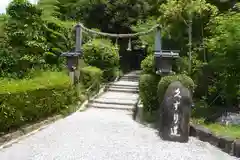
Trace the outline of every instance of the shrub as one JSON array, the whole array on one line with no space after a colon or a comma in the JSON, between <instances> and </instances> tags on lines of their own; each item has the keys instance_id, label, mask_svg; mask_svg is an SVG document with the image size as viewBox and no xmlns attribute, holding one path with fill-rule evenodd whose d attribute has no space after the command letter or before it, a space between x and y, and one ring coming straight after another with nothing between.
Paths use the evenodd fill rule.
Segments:
<instances>
[{"instance_id":1,"label":"shrub","mask_svg":"<svg viewBox=\"0 0 240 160\"><path fill-rule=\"evenodd\" d=\"M102 79L103 74L102 70L96 67L88 66L83 68L80 71L80 76L81 74L80 79L81 77L80 82L86 89L90 87L95 88L100 88L100 86Z\"/></svg>"},{"instance_id":2,"label":"shrub","mask_svg":"<svg viewBox=\"0 0 240 160\"><path fill-rule=\"evenodd\" d=\"M110 40L104 39L95 39L91 41L90 41L84 45L83 46L84 55L83 58L85 63L91 66L94 66L99 68L103 70L103 75L104 79L108 80L112 78L114 78L116 69L117 68L119 67L119 57L118 50L116 50L115 46L112 44Z\"/></svg>"},{"instance_id":3,"label":"shrub","mask_svg":"<svg viewBox=\"0 0 240 160\"><path fill-rule=\"evenodd\" d=\"M140 92L140 97L142 101L144 109L144 111L152 111L157 110L158 106L157 88L158 83L159 81L159 77L156 75L148 74L144 74L140 76L139 88Z\"/></svg>"},{"instance_id":4,"label":"shrub","mask_svg":"<svg viewBox=\"0 0 240 160\"><path fill-rule=\"evenodd\" d=\"M121 73L119 72L121 72L119 68L117 67L113 67L115 68L111 68L109 69L104 71L103 74L104 79L108 81L114 80L115 78L121 75Z\"/></svg>"},{"instance_id":5,"label":"shrub","mask_svg":"<svg viewBox=\"0 0 240 160\"><path fill-rule=\"evenodd\" d=\"M145 73L155 74L155 70L154 65L155 67L154 55L150 54L152 55L148 55L141 63L141 68L144 74Z\"/></svg>"},{"instance_id":6,"label":"shrub","mask_svg":"<svg viewBox=\"0 0 240 160\"><path fill-rule=\"evenodd\" d=\"M33 122L54 114L59 113L69 108L73 104L77 101L77 96L76 92L70 85L68 76L63 73L59 72L46 72L40 76L32 79L14 80L0 80L0 106L1 110L0 115L0 132L8 131L13 128L17 128L29 122Z\"/></svg>"},{"instance_id":7,"label":"shrub","mask_svg":"<svg viewBox=\"0 0 240 160\"><path fill-rule=\"evenodd\" d=\"M160 103L161 103L166 90L171 83L175 81L179 81L186 87L192 91L194 90L195 86L195 85L192 79L186 75L185 74L182 74L178 75L166 76L162 78L161 79L158 85L158 89L157 91L158 95L158 99Z\"/></svg>"}]
</instances>

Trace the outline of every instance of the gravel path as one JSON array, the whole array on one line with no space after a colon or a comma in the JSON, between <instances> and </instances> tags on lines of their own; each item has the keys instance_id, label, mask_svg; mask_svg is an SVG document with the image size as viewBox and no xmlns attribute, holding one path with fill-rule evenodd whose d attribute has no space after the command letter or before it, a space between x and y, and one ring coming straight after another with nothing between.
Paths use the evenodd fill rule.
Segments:
<instances>
[{"instance_id":1,"label":"gravel path","mask_svg":"<svg viewBox=\"0 0 240 160\"><path fill-rule=\"evenodd\" d=\"M11 146L11 147L0 150L0 160L228 160L237 159L230 156L205 142L202 142L194 138L190 138L190 142L185 144L163 141L158 137L155 130L143 126L132 120L130 112L117 110L111 110L91 108L84 112L78 112L64 119L57 121L45 129Z\"/></svg>"}]
</instances>

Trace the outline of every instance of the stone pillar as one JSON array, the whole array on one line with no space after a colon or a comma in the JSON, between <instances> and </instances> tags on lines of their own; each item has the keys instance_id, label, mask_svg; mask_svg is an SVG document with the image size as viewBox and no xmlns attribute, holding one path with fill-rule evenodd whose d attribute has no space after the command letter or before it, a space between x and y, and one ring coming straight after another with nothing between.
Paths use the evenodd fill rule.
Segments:
<instances>
[{"instance_id":1,"label":"stone pillar","mask_svg":"<svg viewBox=\"0 0 240 160\"><path fill-rule=\"evenodd\" d=\"M160 105L161 110L160 125L160 136L161 136L163 140L175 141L180 142L187 142L189 138L189 125L191 110L192 101L192 97L191 92L178 81L175 81L170 84L167 89L165 93L164 98L161 104Z\"/></svg>"},{"instance_id":2,"label":"stone pillar","mask_svg":"<svg viewBox=\"0 0 240 160\"><path fill-rule=\"evenodd\" d=\"M76 30L76 41L75 48L75 52L78 56L77 55L76 60L74 72L74 84L77 84L79 81L80 75L80 71L78 66L79 64L79 59L81 58L82 48L82 29L80 24L78 24L75 26Z\"/></svg>"},{"instance_id":3,"label":"stone pillar","mask_svg":"<svg viewBox=\"0 0 240 160\"><path fill-rule=\"evenodd\" d=\"M75 26L76 32L76 40L75 44L76 42L75 47L75 51L76 53L80 53L81 52L82 38L82 29L80 24L78 24Z\"/></svg>"}]
</instances>

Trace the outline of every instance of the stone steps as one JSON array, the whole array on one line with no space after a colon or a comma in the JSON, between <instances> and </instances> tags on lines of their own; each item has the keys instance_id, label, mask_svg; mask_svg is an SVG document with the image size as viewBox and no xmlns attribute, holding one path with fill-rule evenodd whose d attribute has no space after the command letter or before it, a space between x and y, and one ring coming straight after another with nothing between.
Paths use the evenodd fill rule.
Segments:
<instances>
[{"instance_id":1,"label":"stone steps","mask_svg":"<svg viewBox=\"0 0 240 160\"><path fill-rule=\"evenodd\" d=\"M124 99L118 100L120 99L115 99L105 98L107 99L101 98L97 98L99 99L96 99L89 102L96 103L106 104L121 105L135 105L136 101L137 100L126 99L122 100Z\"/></svg>"},{"instance_id":2,"label":"stone steps","mask_svg":"<svg viewBox=\"0 0 240 160\"><path fill-rule=\"evenodd\" d=\"M111 83L113 85L127 86L138 86L138 82L126 81L119 80L119 81Z\"/></svg>"},{"instance_id":3,"label":"stone steps","mask_svg":"<svg viewBox=\"0 0 240 160\"><path fill-rule=\"evenodd\" d=\"M139 90L138 87L124 86L117 86L113 85L108 87L107 86L106 90L113 89L117 89L131 91L129 92L134 91L138 91Z\"/></svg>"},{"instance_id":4,"label":"stone steps","mask_svg":"<svg viewBox=\"0 0 240 160\"><path fill-rule=\"evenodd\" d=\"M110 109L119 110L123 110L132 111L133 110L133 106L131 105L125 105L113 104L109 104L95 103L92 103L88 104L88 108L89 107L104 109Z\"/></svg>"},{"instance_id":5,"label":"stone steps","mask_svg":"<svg viewBox=\"0 0 240 160\"><path fill-rule=\"evenodd\" d=\"M125 86L123 85L115 85L113 84L108 87L109 88L119 88L132 89L138 89L138 86L132 86L128 85L130 86L126 85Z\"/></svg>"},{"instance_id":6,"label":"stone steps","mask_svg":"<svg viewBox=\"0 0 240 160\"><path fill-rule=\"evenodd\" d=\"M116 88L112 87L107 90L113 92L118 92L131 93L139 93L139 91L135 89L130 89L120 88Z\"/></svg>"},{"instance_id":7,"label":"stone steps","mask_svg":"<svg viewBox=\"0 0 240 160\"><path fill-rule=\"evenodd\" d=\"M134 81L138 81L139 77L121 77L120 80L125 80Z\"/></svg>"},{"instance_id":8,"label":"stone steps","mask_svg":"<svg viewBox=\"0 0 240 160\"><path fill-rule=\"evenodd\" d=\"M110 86L106 88L109 88L113 87L118 88L127 88L134 89L138 89L138 85L126 85L111 83L113 84L108 85Z\"/></svg>"},{"instance_id":9,"label":"stone steps","mask_svg":"<svg viewBox=\"0 0 240 160\"><path fill-rule=\"evenodd\" d=\"M137 100L138 96L137 94L128 93L116 92L107 92L103 93L100 97L97 98L103 98L112 99L116 99L116 98L121 100L124 99L130 99Z\"/></svg>"},{"instance_id":10,"label":"stone steps","mask_svg":"<svg viewBox=\"0 0 240 160\"><path fill-rule=\"evenodd\" d=\"M109 109L124 110L133 111L135 105L136 105L138 98L138 83L139 75L135 74L135 72L131 72L123 76L119 81L111 83L106 89L106 92L104 93L99 97L93 100L92 99L88 105L88 107L90 107L104 109Z\"/></svg>"},{"instance_id":11,"label":"stone steps","mask_svg":"<svg viewBox=\"0 0 240 160\"><path fill-rule=\"evenodd\" d=\"M120 78L120 80L127 79L132 80L130 79L134 80L138 80L139 78L139 76L124 76Z\"/></svg>"}]
</instances>

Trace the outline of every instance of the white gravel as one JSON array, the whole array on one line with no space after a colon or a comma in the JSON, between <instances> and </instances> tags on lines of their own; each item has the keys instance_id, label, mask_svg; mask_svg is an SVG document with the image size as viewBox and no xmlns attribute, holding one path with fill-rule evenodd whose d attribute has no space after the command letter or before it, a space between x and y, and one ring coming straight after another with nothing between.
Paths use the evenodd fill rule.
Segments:
<instances>
[{"instance_id":1,"label":"white gravel","mask_svg":"<svg viewBox=\"0 0 240 160\"><path fill-rule=\"evenodd\" d=\"M236 158L230 156L207 143L198 140L192 137L188 143L178 143L163 141L158 137L155 130L141 125L132 120L131 112L116 110L93 109L93 108L83 112L78 112L64 119L57 121L45 129L11 146L11 147L0 150L0 160L231 160Z\"/></svg>"}]
</instances>

